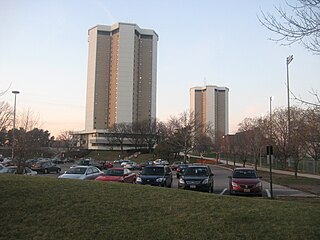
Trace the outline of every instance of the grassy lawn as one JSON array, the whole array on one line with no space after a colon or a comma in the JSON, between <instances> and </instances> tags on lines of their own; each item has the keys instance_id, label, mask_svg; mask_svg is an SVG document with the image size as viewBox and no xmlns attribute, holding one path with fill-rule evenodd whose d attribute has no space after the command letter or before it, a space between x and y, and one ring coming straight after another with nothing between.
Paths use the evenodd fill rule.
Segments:
<instances>
[{"instance_id":1,"label":"grassy lawn","mask_svg":"<svg viewBox=\"0 0 320 240\"><path fill-rule=\"evenodd\" d=\"M34 177L11 175L0 175L1 202L0 209L1 214L0 239L145 239L272 239L320 239L320 204L295 201L273 200L243 197L219 196L211 194L156 187L125 184L88 181L65 180L38 176Z\"/></svg>"},{"instance_id":2,"label":"grassy lawn","mask_svg":"<svg viewBox=\"0 0 320 240\"><path fill-rule=\"evenodd\" d=\"M297 189L303 191L310 192L315 194L320 195L320 179L314 179L310 178L300 177L295 178L294 176L272 173L272 181L273 183ZM265 181L269 182L270 178L270 174L269 172L259 171L258 174L263 177L261 178Z\"/></svg>"}]
</instances>

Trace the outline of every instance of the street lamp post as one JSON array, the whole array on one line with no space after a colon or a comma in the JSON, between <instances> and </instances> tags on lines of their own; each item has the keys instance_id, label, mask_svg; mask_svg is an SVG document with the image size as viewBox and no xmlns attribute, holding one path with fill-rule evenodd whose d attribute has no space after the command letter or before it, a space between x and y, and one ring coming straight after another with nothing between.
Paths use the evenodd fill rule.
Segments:
<instances>
[{"instance_id":1,"label":"street lamp post","mask_svg":"<svg viewBox=\"0 0 320 240\"><path fill-rule=\"evenodd\" d=\"M270 132L270 139L269 156L269 164L270 170L269 168L270 172L270 188L271 198L273 198L273 191L272 174L272 149L271 151L272 147L272 102L273 98L274 97L270 96L270 127L269 125L270 129L269 128Z\"/></svg>"},{"instance_id":2,"label":"street lamp post","mask_svg":"<svg viewBox=\"0 0 320 240\"><path fill-rule=\"evenodd\" d=\"M291 128L290 109L290 96L289 73L289 65L292 61L293 59L293 55L291 55L286 58L287 74L287 94L288 114L287 112L288 116L288 141L287 143L289 148L290 140Z\"/></svg>"},{"instance_id":3,"label":"street lamp post","mask_svg":"<svg viewBox=\"0 0 320 240\"><path fill-rule=\"evenodd\" d=\"M14 95L14 108L13 123L12 138L12 160L14 159L15 149L15 129L16 113L16 98L17 94L21 93L18 91L12 91L12 92Z\"/></svg>"}]
</instances>

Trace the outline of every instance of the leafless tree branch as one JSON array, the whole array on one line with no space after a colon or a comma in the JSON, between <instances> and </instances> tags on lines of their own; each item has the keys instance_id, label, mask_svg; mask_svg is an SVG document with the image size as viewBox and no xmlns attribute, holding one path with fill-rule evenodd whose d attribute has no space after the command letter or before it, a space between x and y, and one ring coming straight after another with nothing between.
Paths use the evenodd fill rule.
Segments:
<instances>
[{"instance_id":1,"label":"leafless tree branch","mask_svg":"<svg viewBox=\"0 0 320 240\"><path fill-rule=\"evenodd\" d=\"M261 9L261 17L258 16L260 23L269 30L281 36L277 39L270 39L277 42L282 42L282 45L291 45L295 43L298 43L302 45L313 53L318 55L320 52L320 0L297 0L298 3L294 4L290 4L287 0L286 4L290 12L289 12L282 7L274 7L276 11L276 15L269 13L264 13Z\"/></svg>"}]
</instances>

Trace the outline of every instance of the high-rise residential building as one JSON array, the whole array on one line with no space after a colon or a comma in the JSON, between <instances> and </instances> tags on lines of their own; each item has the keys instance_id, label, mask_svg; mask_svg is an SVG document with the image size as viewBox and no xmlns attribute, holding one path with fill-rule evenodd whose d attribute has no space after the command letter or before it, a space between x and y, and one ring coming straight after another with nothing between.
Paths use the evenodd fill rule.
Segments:
<instances>
[{"instance_id":1,"label":"high-rise residential building","mask_svg":"<svg viewBox=\"0 0 320 240\"><path fill-rule=\"evenodd\" d=\"M123 23L117 23L110 26L102 25L98 25L88 30L88 40L89 44L86 104L85 130L74 134L80 136L80 147L88 149L96 149L103 150L118 149L122 148L127 149L132 147L129 137L125 140L122 147L118 143L112 140L114 136L111 128L116 124L141 122L152 123L156 118L156 98L157 76L157 49L158 35L154 30L148 29L141 29L137 24Z\"/></svg>"},{"instance_id":2,"label":"high-rise residential building","mask_svg":"<svg viewBox=\"0 0 320 240\"><path fill-rule=\"evenodd\" d=\"M214 134L214 140L215 144L219 144L221 140L222 136L228 134L229 128L229 106L228 99L229 89L226 87L219 87L211 85L208 85L204 87L194 87L190 89L190 110L196 117L196 121L200 121L201 124L205 127L209 125L213 126Z\"/></svg>"},{"instance_id":3,"label":"high-rise residential building","mask_svg":"<svg viewBox=\"0 0 320 240\"><path fill-rule=\"evenodd\" d=\"M154 30L146 29L141 29L137 24L123 23L117 23L110 26L102 25L98 25L88 30L89 40L88 68L87 85L86 110L85 127L86 131L91 131L97 129L110 129L114 124L123 123L131 123L143 121L151 122L156 116L156 95L157 73L157 49L158 35Z\"/></svg>"}]
</instances>

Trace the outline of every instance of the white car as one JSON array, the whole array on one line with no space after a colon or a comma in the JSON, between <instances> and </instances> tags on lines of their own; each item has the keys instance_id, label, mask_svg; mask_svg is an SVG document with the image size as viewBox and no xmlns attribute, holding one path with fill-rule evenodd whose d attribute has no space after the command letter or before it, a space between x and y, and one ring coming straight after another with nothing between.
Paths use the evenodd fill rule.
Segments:
<instances>
[{"instance_id":1,"label":"white car","mask_svg":"<svg viewBox=\"0 0 320 240\"><path fill-rule=\"evenodd\" d=\"M101 175L102 175L103 172L98 169L97 167L93 166L73 166L67 171L63 174L58 177L59 178L73 179L86 180L92 180Z\"/></svg>"},{"instance_id":2,"label":"white car","mask_svg":"<svg viewBox=\"0 0 320 240\"><path fill-rule=\"evenodd\" d=\"M154 164L159 165L168 165L169 164L166 160L160 159L155 159L157 160L153 161Z\"/></svg>"},{"instance_id":3,"label":"white car","mask_svg":"<svg viewBox=\"0 0 320 240\"><path fill-rule=\"evenodd\" d=\"M123 166L123 168L131 169L135 169L137 167L137 163L132 161L128 161L130 162L126 162Z\"/></svg>"},{"instance_id":4,"label":"white car","mask_svg":"<svg viewBox=\"0 0 320 240\"><path fill-rule=\"evenodd\" d=\"M123 160L120 165L123 167L124 166L128 163L132 161L129 160Z\"/></svg>"}]
</instances>

